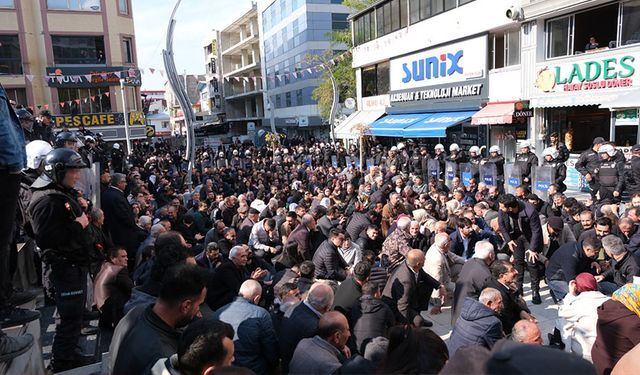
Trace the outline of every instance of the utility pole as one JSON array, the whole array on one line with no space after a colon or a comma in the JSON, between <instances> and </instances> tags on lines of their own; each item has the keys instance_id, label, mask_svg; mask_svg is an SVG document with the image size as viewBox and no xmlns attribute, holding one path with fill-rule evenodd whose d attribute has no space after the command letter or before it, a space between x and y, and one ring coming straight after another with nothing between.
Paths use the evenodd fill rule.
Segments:
<instances>
[{"instance_id":1,"label":"utility pole","mask_svg":"<svg viewBox=\"0 0 640 375\"><path fill-rule=\"evenodd\" d=\"M120 80L120 87L121 91L124 120L125 131L125 135L127 146L127 154L131 156L132 150L132 146L130 136L129 121L129 117L127 112L126 101L126 93L124 84L126 79L122 78Z\"/></svg>"}]
</instances>

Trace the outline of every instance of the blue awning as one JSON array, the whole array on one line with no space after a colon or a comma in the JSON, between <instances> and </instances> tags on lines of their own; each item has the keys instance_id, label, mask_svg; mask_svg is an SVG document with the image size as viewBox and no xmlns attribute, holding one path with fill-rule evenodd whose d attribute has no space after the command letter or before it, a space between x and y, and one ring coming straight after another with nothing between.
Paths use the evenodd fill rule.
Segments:
<instances>
[{"instance_id":1,"label":"blue awning","mask_svg":"<svg viewBox=\"0 0 640 375\"><path fill-rule=\"evenodd\" d=\"M429 113L407 114L396 114L388 115L378 120L371 124L369 134L376 136L403 137L410 138L434 138L445 137L447 128L465 121L471 118L477 111L466 111L462 112L449 112Z\"/></svg>"},{"instance_id":2,"label":"blue awning","mask_svg":"<svg viewBox=\"0 0 640 375\"><path fill-rule=\"evenodd\" d=\"M411 125L403 130L403 136L409 138L434 138L445 137L447 128L465 121L471 118L477 111L469 111L465 112L444 112L427 114L423 119Z\"/></svg>"},{"instance_id":3,"label":"blue awning","mask_svg":"<svg viewBox=\"0 0 640 375\"><path fill-rule=\"evenodd\" d=\"M403 132L405 128L425 118L426 114L395 114L393 115L388 115L373 122L370 127L369 134L376 136L403 137Z\"/></svg>"}]
</instances>

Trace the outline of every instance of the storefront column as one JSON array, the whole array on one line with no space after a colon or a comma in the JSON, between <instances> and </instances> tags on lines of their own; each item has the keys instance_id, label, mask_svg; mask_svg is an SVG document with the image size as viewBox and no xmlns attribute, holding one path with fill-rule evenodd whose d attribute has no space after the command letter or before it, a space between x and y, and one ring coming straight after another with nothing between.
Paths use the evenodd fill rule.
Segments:
<instances>
[{"instance_id":1,"label":"storefront column","mask_svg":"<svg viewBox=\"0 0 640 375\"><path fill-rule=\"evenodd\" d=\"M534 108L534 117L530 119L529 126L529 139L533 141L537 151L544 149L544 144L547 132L543 108Z\"/></svg>"}]
</instances>

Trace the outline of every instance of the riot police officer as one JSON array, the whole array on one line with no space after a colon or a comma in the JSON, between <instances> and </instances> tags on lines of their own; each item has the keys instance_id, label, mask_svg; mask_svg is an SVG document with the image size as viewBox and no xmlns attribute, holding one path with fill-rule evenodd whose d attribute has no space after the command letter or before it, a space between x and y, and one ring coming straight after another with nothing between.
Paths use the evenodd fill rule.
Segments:
<instances>
[{"instance_id":1,"label":"riot police officer","mask_svg":"<svg viewBox=\"0 0 640 375\"><path fill-rule=\"evenodd\" d=\"M631 194L638 192L640 192L640 144L635 144L631 149L632 157L624 163L624 177L625 191Z\"/></svg>"},{"instance_id":2,"label":"riot police officer","mask_svg":"<svg viewBox=\"0 0 640 375\"><path fill-rule=\"evenodd\" d=\"M536 155L531 151L531 145L530 141L526 140L521 142L520 149L521 153L517 155L514 165L520 168L520 172L522 184L527 186L531 185L532 177L532 172L534 168L538 166L538 159Z\"/></svg>"},{"instance_id":3,"label":"riot police officer","mask_svg":"<svg viewBox=\"0 0 640 375\"><path fill-rule=\"evenodd\" d=\"M410 172L417 176L423 177L424 173L426 173L426 168L423 169L423 160L422 150L414 149L412 154L407 164L409 167ZM425 150L426 152L426 147Z\"/></svg>"},{"instance_id":4,"label":"riot police officer","mask_svg":"<svg viewBox=\"0 0 640 375\"><path fill-rule=\"evenodd\" d=\"M611 144L605 144L597 150L601 160L596 172L598 186L599 200L600 203L609 203L619 201L621 192L624 185L623 170L623 164L615 160L616 149Z\"/></svg>"},{"instance_id":5,"label":"riot police officer","mask_svg":"<svg viewBox=\"0 0 640 375\"><path fill-rule=\"evenodd\" d=\"M501 192L502 191L504 182L504 167L505 159L501 153L500 147L496 145L492 145L489 150L489 156L482 161L482 164L491 163L495 165L496 169L496 174L497 186Z\"/></svg>"},{"instance_id":6,"label":"riot police officer","mask_svg":"<svg viewBox=\"0 0 640 375\"><path fill-rule=\"evenodd\" d=\"M605 142L605 139L601 137L596 137L593 141L592 148L583 152L579 158L575 165L576 170L584 176L591 190L591 194L592 200L595 200L596 194L598 190L597 180L595 177L596 171L600 163L600 156L598 155L598 151Z\"/></svg>"},{"instance_id":7,"label":"riot police officer","mask_svg":"<svg viewBox=\"0 0 640 375\"><path fill-rule=\"evenodd\" d=\"M477 146L472 146L469 150L469 162L471 165L471 171L473 175L473 179L474 177L478 182L479 178L479 168L481 164L482 160L481 152L479 147Z\"/></svg>"},{"instance_id":8,"label":"riot police officer","mask_svg":"<svg viewBox=\"0 0 640 375\"><path fill-rule=\"evenodd\" d=\"M446 159L445 149L443 145L441 144L437 144L434 149L435 152L434 159L438 161L439 163L439 178L440 180L444 180L445 167L445 157Z\"/></svg>"},{"instance_id":9,"label":"riot police officer","mask_svg":"<svg viewBox=\"0 0 640 375\"><path fill-rule=\"evenodd\" d=\"M89 222L77 200L78 194L73 188L80 177L80 169L87 166L77 152L64 148L60 148L49 152L44 161L44 172L32 185L33 194L28 209L31 224L37 245L41 249L43 261L51 267L50 281L55 289L55 297L59 318L53 343L51 364L55 373L91 363L92 356L83 356L77 348L82 326L82 318L85 304L87 272L90 261L88 253L91 241L87 228Z\"/></svg>"},{"instance_id":10,"label":"riot police officer","mask_svg":"<svg viewBox=\"0 0 640 375\"><path fill-rule=\"evenodd\" d=\"M563 181L566 179L566 166L564 162L560 162L559 159L558 150L554 147L548 147L543 150L543 162L542 166L545 167L552 168L554 171L554 182L558 187L558 192L564 192L567 188Z\"/></svg>"},{"instance_id":11,"label":"riot police officer","mask_svg":"<svg viewBox=\"0 0 640 375\"><path fill-rule=\"evenodd\" d=\"M445 160L450 162L454 162L459 165L461 163L465 163L467 160L466 154L461 149L457 143L452 143L449 148L450 154L445 159Z\"/></svg>"},{"instance_id":12,"label":"riot police officer","mask_svg":"<svg viewBox=\"0 0 640 375\"><path fill-rule=\"evenodd\" d=\"M569 151L565 144L559 141L559 136L557 132L550 133L550 147L553 147L557 151L557 155L555 161L561 162L565 162L569 159L570 155Z\"/></svg>"},{"instance_id":13,"label":"riot police officer","mask_svg":"<svg viewBox=\"0 0 640 375\"><path fill-rule=\"evenodd\" d=\"M111 161L112 167L115 173L122 173L123 171L124 152L121 149L121 147L119 143L115 143L112 147L111 154Z\"/></svg>"},{"instance_id":14,"label":"riot police officer","mask_svg":"<svg viewBox=\"0 0 640 375\"><path fill-rule=\"evenodd\" d=\"M78 147L78 138L71 132L67 131L63 131L56 135L54 144L54 148L67 148L72 150L77 151Z\"/></svg>"},{"instance_id":15,"label":"riot police officer","mask_svg":"<svg viewBox=\"0 0 640 375\"><path fill-rule=\"evenodd\" d=\"M382 147L379 143L375 148L373 155L373 165L377 165L378 166L382 165L382 163L384 158L384 154L382 148Z\"/></svg>"}]
</instances>

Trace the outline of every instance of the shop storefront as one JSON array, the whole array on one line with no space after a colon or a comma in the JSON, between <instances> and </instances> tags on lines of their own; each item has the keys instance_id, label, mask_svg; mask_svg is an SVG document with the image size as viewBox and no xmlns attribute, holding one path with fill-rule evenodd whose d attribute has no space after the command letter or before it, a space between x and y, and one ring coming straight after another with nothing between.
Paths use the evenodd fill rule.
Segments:
<instances>
[{"instance_id":1,"label":"shop storefront","mask_svg":"<svg viewBox=\"0 0 640 375\"><path fill-rule=\"evenodd\" d=\"M413 138L422 145L433 146L437 143L457 143L463 148L467 149L474 145L487 145L487 125L471 125L471 118L488 100L487 57L487 35L481 35L407 55L391 59L389 70L390 105L386 111L387 115L371 124L370 135L382 137Z\"/></svg>"},{"instance_id":2,"label":"shop storefront","mask_svg":"<svg viewBox=\"0 0 640 375\"><path fill-rule=\"evenodd\" d=\"M53 116L53 124L57 130L67 129L72 131L76 131L82 127L94 133L102 133L105 140L112 141L125 140L126 138L124 123L125 125L125 114L120 112L113 112L109 113L95 113L76 115L63 115ZM147 137L144 114L135 111L128 113L128 121L130 129L130 135L131 139L141 139Z\"/></svg>"},{"instance_id":3,"label":"shop storefront","mask_svg":"<svg viewBox=\"0 0 640 375\"><path fill-rule=\"evenodd\" d=\"M640 49L636 47L623 50L618 49L609 51L582 54L537 66L536 96L531 99L532 107L539 108L542 121L539 134L544 135L546 144L549 134L556 132L572 153L579 153L589 148L594 138L600 136L613 141L619 146L632 145L638 142L638 107L640 107L640 81L637 70L640 65Z\"/></svg>"}]
</instances>

